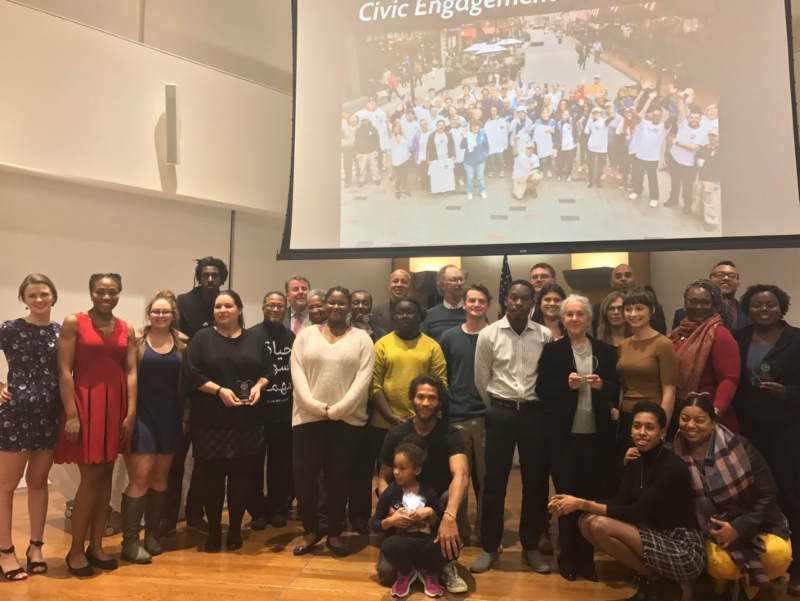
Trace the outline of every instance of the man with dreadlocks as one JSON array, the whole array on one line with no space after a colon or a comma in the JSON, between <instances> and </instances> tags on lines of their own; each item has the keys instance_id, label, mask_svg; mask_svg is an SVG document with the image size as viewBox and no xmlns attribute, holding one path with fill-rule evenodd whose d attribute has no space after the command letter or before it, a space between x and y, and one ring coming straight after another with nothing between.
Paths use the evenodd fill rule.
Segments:
<instances>
[{"instance_id":1,"label":"man with dreadlocks","mask_svg":"<svg viewBox=\"0 0 800 601\"><path fill-rule=\"evenodd\" d=\"M195 261L197 262L194 279L196 286L190 291L178 296L178 307L181 315L180 330L191 339L200 330L214 325L213 312L215 299L228 276L228 269L225 263L220 259L209 256Z\"/></svg>"},{"instance_id":2,"label":"man with dreadlocks","mask_svg":"<svg viewBox=\"0 0 800 601\"><path fill-rule=\"evenodd\" d=\"M195 286L191 291L178 296L177 302L180 314L180 331L191 339L200 330L214 325L213 313L215 300L222 286L228 278L228 268L223 260L210 256L196 260L194 280ZM180 509L184 476L186 455L191 442L191 432L188 422L184 422L183 454L175 453L169 475L166 504L160 530L162 536L175 531ZM193 471L189 489L187 493L185 515L188 528L192 528L207 533L209 528L204 518L204 509L200 493L200 486Z\"/></svg>"}]
</instances>

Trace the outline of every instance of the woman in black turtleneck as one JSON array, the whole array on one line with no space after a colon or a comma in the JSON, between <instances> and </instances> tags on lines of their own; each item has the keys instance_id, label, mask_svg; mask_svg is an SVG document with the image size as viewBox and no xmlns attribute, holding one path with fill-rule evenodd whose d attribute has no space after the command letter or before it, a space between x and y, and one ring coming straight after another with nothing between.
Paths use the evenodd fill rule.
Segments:
<instances>
[{"instance_id":1,"label":"woman in black turtleneck","mask_svg":"<svg viewBox=\"0 0 800 601\"><path fill-rule=\"evenodd\" d=\"M553 515L563 516L578 510L584 512L579 521L580 532L591 543L638 573L640 590L631 599L654 599L658 601L679 601L682 595L681 583L692 581L702 573L705 565L705 544L695 516L690 474L683 461L663 446L667 423L665 412L657 403L640 401L633 409L632 437L635 445L626 453L624 479L614 500L601 503L565 495L555 495L549 504Z\"/></svg>"}]
</instances>

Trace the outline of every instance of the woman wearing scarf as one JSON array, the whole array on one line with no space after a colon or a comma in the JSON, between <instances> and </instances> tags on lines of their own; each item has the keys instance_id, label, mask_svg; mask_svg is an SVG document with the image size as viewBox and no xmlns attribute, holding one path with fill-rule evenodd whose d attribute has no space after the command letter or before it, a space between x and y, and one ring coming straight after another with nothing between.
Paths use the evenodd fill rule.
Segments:
<instances>
[{"instance_id":1,"label":"woman wearing scarf","mask_svg":"<svg viewBox=\"0 0 800 601\"><path fill-rule=\"evenodd\" d=\"M487 198L485 190L485 181L484 177L486 160L489 156L490 149L487 135L481 127L480 121L474 120L470 123L470 131L462 133L461 147L466 151L464 157L464 164L467 176L467 190L468 200L472 200L474 191L474 181L477 177L479 193L483 199Z\"/></svg>"},{"instance_id":2,"label":"woman wearing scarf","mask_svg":"<svg viewBox=\"0 0 800 601\"><path fill-rule=\"evenodd\" d=\"M738 386L741 368L738 346L729 329L733 325L729 305L724 301L719 286L710 280L701 279L689 285L684 292L684 301L686 316L669 336L674 345L678 361L678 376L676 396L676 405L667 438L672 439L678 427L678 416L690 393L707 393L712 402L720 423L733 432L738 432L738 422L730 406Z\"/></svg>"},{"instance_id":3,"label":"woman wearing scarf","mask_svg":"<svg viewBox=\"0 0 800 601\"><path fill-rule=\"evenodd\" d=\"M714 588L719 596L724 592L726 581L743 578L744 591L751 600L759 590L759 599L772 599L768 581L782 576L791 562L791 548L786 520L777 505L778 490L765 460L750 442L717 422L716 408L710 400L701 396L693 396L680 412L680 429L675 439L674 451L688 466L693 484L695 514L706 538L707 568L714 581Z\"/></svg>"}]
</instances>

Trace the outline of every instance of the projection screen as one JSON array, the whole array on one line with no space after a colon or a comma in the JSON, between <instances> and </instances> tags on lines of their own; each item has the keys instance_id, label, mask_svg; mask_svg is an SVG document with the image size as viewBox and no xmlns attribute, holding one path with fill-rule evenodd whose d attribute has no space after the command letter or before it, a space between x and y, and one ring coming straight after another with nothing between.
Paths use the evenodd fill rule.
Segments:
<instances>
[{"instance_id":1,"label":"projection screen","mask_svg":"<svg viewBox=\"0 0 800 601\"><path fill-rule=\"evenodd\" d=\"M555 0L294 0L295 96L292 181L281 258L411 256L420 253L450 255L795 246L800 238L797 141L788 12L784 0L659 0L651 2Z\"/></svg>"}]
</instances>

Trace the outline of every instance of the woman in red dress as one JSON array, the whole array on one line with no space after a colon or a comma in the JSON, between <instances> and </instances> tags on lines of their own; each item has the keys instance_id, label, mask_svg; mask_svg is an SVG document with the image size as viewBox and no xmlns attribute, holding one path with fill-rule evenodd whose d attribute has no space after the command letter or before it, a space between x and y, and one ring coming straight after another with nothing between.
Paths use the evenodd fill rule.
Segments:
<instances>
[{"instance_id":1,"label":"woman in red dress","mask_svg":"<svg viewBox=\"0 0 800 601\"><path fill-rule=\"evenodd\" d=\"M102 542L111 490L114 464L119 454L128 452L135 421L135 406L137 395L136 350L133 327L112 315L123 286L119 274L92 274L89 284L93 307L86 312L77 313L65 318L59 343L58 358L60 389L64 409L55 455L55 463L78 463L81 480L75 499L72 520L72 545L66 560L70 573L79 576L92 576L94 567L102 569L116 569L118 562L104 551ZM84 548L86 533L91 526L89 549Z\"/></svg>"},{"instance_id":2,"label":"woman in red dress","mask_svg":"<svg viewBox=\"0 0 800 601\"><path fill-rule=\"evenodd\" d=\"M678 379L675 409L668 433L668 440L672 441L677 431L680 412L691 393L701 394L713 403L718 422L733 432L738 432L738 424L731 403L738 386L740 374L740 356L737 344L730 331L733 322L729 304L724 301L719 285L709 280L701 279L691 284L685 289L684 298L686 316L669 336L673 342L678 360Z\"/></svg>"}]
</instances>

